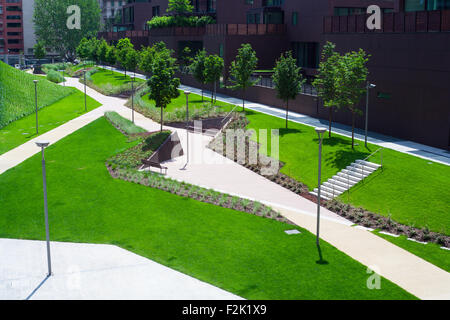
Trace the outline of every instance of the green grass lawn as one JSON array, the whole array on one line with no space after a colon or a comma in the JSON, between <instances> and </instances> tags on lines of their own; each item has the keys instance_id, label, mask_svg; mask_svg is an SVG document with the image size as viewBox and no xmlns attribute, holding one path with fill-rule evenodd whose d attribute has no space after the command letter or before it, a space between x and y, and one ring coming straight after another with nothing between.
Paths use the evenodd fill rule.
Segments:
<instances>
[{"instance_id":1,"label":"green grass lawn","mask_svg":"<svg viewBox=\"0 0 450 320\"><path fill-rule=\"evenodd\" d=\"M377 231L373 231L373 233L408 251L437 266L450 273L450 251L446 250L440 248L440 246L434 243L422 244L407 240L406 236L394 237L387 235L381 234Z\"/></svg>"},{"instance_id":2,"label":"green grass lawn","mask_svg":"<svg viewBox=\"0 0 450 320\"><path fill-rule=\"evenodd\" d=\"M431 230L448 234L450 233L448 215L450 211L450 167L384 148L383 153L383 170L378 171L363 182L352 188L349 194L345 193L340 196L341 200L366 209L386 216L390 213L395 221L409 225L413 224L417 227L423 227L428 226ZM248 110L247 113L250 123L247 128L256 129L280 129L280 160L285 163L282 172L304 183L311 189L317 187L318 155L318 138L314 128L289 121L289 129L285 129L285 120L268 115ZM325 181L357 159L363 159L380 147L368 144L369 149L365 148L363 142L357 141L359 145L352 151L350 138L333 134L330 139L326 133L323 144L322 181ZM375 157L368 160L380 164L380 156L378 152Z\"/></svg>"},{"instance_id":3,"label":"green grass lawn","mask_svg":"<svg viewBox=\"0 0 450 320\"><path fill-rule=\"evenodd\" d=\"M117 86L121 86L131 84L132 79L129 72L125 77L125 75L114 71L108 70L101 68L96 68L99 70L91 76L94 84L98 86L104 86L108 85ZM141 83L145 81L139 78L136 78L135 81L137 86L140 82Z\"/></svg>"},{"instance_id":4,"label":"green grass lawn","mask_svg":"<svg viewBox=\"0 0 450 320\"><path fill-rule=\"evenodd\" d=\"M84 94L76 89L74 93L44 108L40 109L38 113L39 135L49 131L85 113L84 100ZM0 155L36 137L36 121L35 112L0 129ZM100 106L98 102L88 96L87 101L88 112Z\"/></svg>"},{"instance_id":5,"label":"green grass lawn","mask_svg":"<svg viewBox=\"0 0 450 320\"><path fill-rule=\"evenodd\" d=\"M59 100L75 92L74 88L60 86L49 81L40 76L33 75L11 67L0 61L0 129L10 123L30 114L35 111L35 86L32 80L38 80L37 88L38 90L38 108L40 109L54 103Z\"/></svg>"},{"instance_id":6,"label":"green grass lawn","mask_svg":"<svg viewBox=\"0 0 450 320\"><path fill-rule=\"evenodd\" d=\"M302 229L300 235L288 235L283 232L294 227L277 221L204 203L140 185L112 179L104 166L106 159L134 145L105 119L101 118L48 148L46 152L50 232L51 240L58 241L115 244L170 267L249 299L413 299L414 297L386 279L382 279L381 290L369 290L366 286L368 275L365 267L330 245L322 241L323 256L327 263L317 264L318 254L313 235ZM42 183L40 155L36 155L0 176L0 238L45 239L42 196Z\"/></svg>"}]
</instances>

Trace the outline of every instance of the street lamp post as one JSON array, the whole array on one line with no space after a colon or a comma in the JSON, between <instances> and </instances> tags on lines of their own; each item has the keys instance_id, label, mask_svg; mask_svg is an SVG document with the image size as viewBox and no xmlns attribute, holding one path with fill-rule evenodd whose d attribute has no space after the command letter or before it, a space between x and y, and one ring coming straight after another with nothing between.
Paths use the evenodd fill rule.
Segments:
<instances>
[{"instance_id":1,"label":"street lamp post","mask_svg":"<svg viewBox=\"0 0 450 320\"><path fill-rule=\"evenodd\" d=\"M64 75L65 69L65 60L63 60L63 68L62 72L63 78L63 85L65 88L65 79Z\"/></svg>"},{"instance_id":2,"label":"street lamp post","mask_svg":"<svg viewBox=\"0 0 450 320\"><path fill-rule=\"evenodd\" d=\"M317 207L317 226L316 243L318 247L319 245L319 241L320 219L320 211L321 189L321 165L322 149L322 145L324 134L327 131L326 128L319 128L315 128L316 133L317 132L319 140L319 144L318 169L318 186Z\"/></svg>"},{"instance_id":3,"label":"street lamp post","mask_svg":"<svg viewBox=\"0 0 450 320\"><path fill-rule=\"evenodd\" d=\"M49 141L39 141L35 143L37 144L36 145L41 148L42 158L42 162L43 184L44 201L45 221L46 234L47 250L48 272L48 276L51 276L52 272L51 266L50 245L49 229L48 216L47 192L46 179L46 173L45 162L44 149L49 145Z\"/></svg>"},{"instance_id":4,"label":"street lamp post","mask_svg":"<svg viewBox=\"0 0 450 320\"><path fill-rule=\"evenodd\" d=\"M35 87L35 105L36 121L36 134L38 134L38 111L37 94L37 86L38 80L33 80Z\"/></svg>"},{"instance_id":5,"label":"street lamp post","mask_svg":"<svg viewBox=\"0 0 450 320\"><path fill-rule=\"evenodd\" d=\"M365 130L365 147L367 148L368 129L368 120L369 102L369 90L374 88L377 86L374 84L369 83L371 82L367 82L366 91L366 111Z\"/></svg>"},{"instance_id":6,"label":"street lamp post","mask_svg":"<svg viewBox=\"0 0 450 320\"><path fill-rule=\"evenodd\" d=\"M186 134L187 150L186 148L187 159L184 169L186 168L189 162L189 122L189 96L191 92L189 91L185 91L184 93L186 97Z\"/></svg>"},{"instance_id":7,"label":"street lamp post","mask_svg":"<svg viewBox=\"0 0 450 320\"><path fill-rule=\"evenodd\" d=\"M131 87L132 91L131 93L132 109L132 121L134 124L134 83L135 77L133 77L131 83Z\"/></svg>"},{"instance_id":8,"label":"street lamp post","mask_svg":"<svg viewBox=\"0 0 450 320\"><path fill-rule=\"evenodd\" d=\"M85 108L85 112L87 112L87 104L86 99L87 101L86 94L87 96L86 91L86 71L84 71L84 96Z\"/></svg>"}]
</instances>

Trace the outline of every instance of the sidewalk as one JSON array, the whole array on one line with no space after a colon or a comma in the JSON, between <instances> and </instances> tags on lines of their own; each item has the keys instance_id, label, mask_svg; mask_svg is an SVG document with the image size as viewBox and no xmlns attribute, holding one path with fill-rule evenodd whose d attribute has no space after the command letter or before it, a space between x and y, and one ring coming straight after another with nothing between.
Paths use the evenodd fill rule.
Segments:
<instances>
[{"instance_id":1,"label":"sidewalk","mask_svg":"<svg viewBox=\"0 0 450 320\"><path fill-rule=\"evenodd\" d=\"M46 279L47 270L46 242L42 241L0 239L0 256L2 260L0 267L0 300L112 300L236 300L241 298L233 294L172 269L116 246L112 245L51 242L52 271L53 275Z\"/></svg>"},{"instance_id":2,"label":"sidewalk","mask_svg":"<svg viewBox=\"0 0 450 320\"><path fill-rule=\"evenodd\" d=\"M427 160L436 162L450 166L450 151L437 148L406 140L399 139L381 134L368 131L368 142L386 148L391 149ZM314 127L328 127L328 121L321 119L290 111L288 119L291 121ZM285 119L285 111L281 109L249 101L244 101L248 109ZM350 126L337 123L332 123L332 131L347 137L351 137L352 133ZM242 99L235 98L218 93L216 98L220 101L237 105L242 105ZM360 129L355 129L355 140L364 141L365 137L365 132ZM201 95L201 89L196 88L189 86L181 85L180 89L189 91ZM136 77L142 79L147 79L144 75L136 73ZM117 72L124 73L120 69L113 68ZM206 91L203 93L207 96L210 92Z\"/></svg>"},{"instance_id":3,"label":"sidewalk","mask_svg":"<svg viewBox=\"0 0 450 320\"><path fill-rule=\"evenodd\" d=\"M313 202L301 197L224 157L204 147L211 138L198 134L191 134L189 135L191 158L186 170L181 170L186 162L186 156L180 157L165 164L169 169L168 176L175 179L265 203L272 206L293 222L315 233L316 219L316 206ZM321 238L351 257L365 265L378 267L381 275L404 288L411 293L422 299L450 299L450 274L375 235L370 232L351 227L352 223L322 207L321 212ZM103 106L85 115L49 132L49 140L53 143L73 132L82 122L86 125L102 115L104 111L112 110L131 120L131 110L124 106L125 100L106 96L88 88L88 95L100 102ZM3 158L11 153L21 157L9 162L6 167L13 167L32 155L32 148L36 154L39 150L31 140L20 147L0 156L0 173L4 171ZM136 124L150 131L159 130L160 125L136 112L135 119ZM186 130L170 128L178 133L182 146L186 151ZM68 84L82 90L83 86L77 79L69 79ZM26 153L21 155L16 149L25 148ZM72 122L76 122L73 126L69 126ZM41 139L48 138L43 135Z\"/></svg>"}]
</instances>

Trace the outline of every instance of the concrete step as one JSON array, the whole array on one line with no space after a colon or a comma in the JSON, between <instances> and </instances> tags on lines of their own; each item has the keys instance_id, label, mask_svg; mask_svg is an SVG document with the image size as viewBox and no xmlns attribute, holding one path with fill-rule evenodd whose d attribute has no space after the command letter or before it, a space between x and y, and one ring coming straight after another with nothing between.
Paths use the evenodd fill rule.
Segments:
<instances>
[{"instance_id":1,"label":"concrete step","mask_svg":"<svg viewBox=\"0 0 450 320\"><path fill-rule=\"evenodd\" d=\"M337 175L343 179L345 181L349 181L349 183L353 183L354 184L359 182L360 181L360 177L356 178L356 177L352 175L348 175L345 173L342 172L342 171L337 174Z\"/></svg>"},{"instance_id":2,"label":"concrete step","mask_svg":"<svg viewBox=\"0 0 450 320\"><path fill-rule=\"evenodd\" d=\"M357 170L362 170L372 173L378 169L375 169L375 168L364 165L362 164L354 163L350 165L352 166L351 167L355 168Z\"/></svg>"},{"instance_id":3,"label":"concrete step","mask_svg":"<svg viewBox=\"0 0 450 320\"><path fill-rule=\"evenodd\" d=\"M341 193L346 191L346 188L335 183L334 184L331 179L324 183L323 184L323 185L331 189Z\"/></svg>"},{"instance_id":4,"label":"concrete step","mask_svg":"<svg viewBox=\"0 0 450 320\"><path fill-rule=\"evenodd\" d=\"M333 198L330 198L325 195L321 192L321 198L326 200L330 200ZM310 194L316 196L317 198L317 195L318 197L317 192L313 191L311 192L310 193Z\"/></svg>"},{"instance_id":5,"label":"concrete step","mask_svg":"<svg viewBox=\"0 0 450 320\"><path fill-rule=\"evenodd\" d=\"M345 190L347 190L350 185L351 188L352 184L348 185L347 181L345 181L340 177L336 175L337 176L334 176L330 179L327 181L330 183L340 187L344 189Z\"/></svg>"},{"instance_id":6,"label":"concrete step","mask_svg":"<svg viewBox=\"0 0 450 320\"><path fill-rule=\"evenodd\" d=\"M341 191L335 188L334 187L334 190L332 186L328 186L324 184L321 187L321 191L325 190L327 192L335 197L338 195L339 195L344 191Z\"/></svg>"},{"instance_id":7,"label":"concrete step","mask_svg":"<svg viewBox=\"0 0 450 320\"><path fill-rule=\"evenodd\" d=\"M356 173L359 174L369 175L375 171L373 170L368 170L364 167L365 168L359 167L359 168L355 166L351 165L352 166L347 166L346 169L348 170Z\"/></svg>"},{"instance_id":8,"label":"concrete step","mask_svg":"<svg viewBox=\"0 0 450 320\"><path fill-rule=\"evenodd\" d=\"M366 166L371 167L375 169L377 169L381 167L381 165L379 164L374 163L362 160L356 160L357 163L361 163L365 165Z\"/></svg>"},{"instance_id":9,"label":"concrete step","mask_svg":"<svg viewBox=\"0 0 450 320\"><path fill-rule=\"evenodd\" d=\"M361 174L361 172L358 172L354 170L344 169L340 171L343 173L354 177L359 181L366 177L366 175L365 174Z\"/></svg>"}]
</instances>

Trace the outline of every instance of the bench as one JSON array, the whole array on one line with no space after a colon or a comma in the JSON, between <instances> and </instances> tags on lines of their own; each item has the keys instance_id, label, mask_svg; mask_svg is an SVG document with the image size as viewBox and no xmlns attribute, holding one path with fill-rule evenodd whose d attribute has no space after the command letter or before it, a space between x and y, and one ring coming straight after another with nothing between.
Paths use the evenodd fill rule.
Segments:
<instances>
[{"instance_id":1,"label":"bench","mask_svg":"<svg viewBox=\"0 0 450 320\"><path fill-rule=\"evenodd\" d=\"M163 166L159 163L147 160L142 160L142 163L147 166L152 167L159 168L162 175L163 173L164 170L164 174L168 174L167 173L168 168Z\"/></svg>"}]
</instances>

